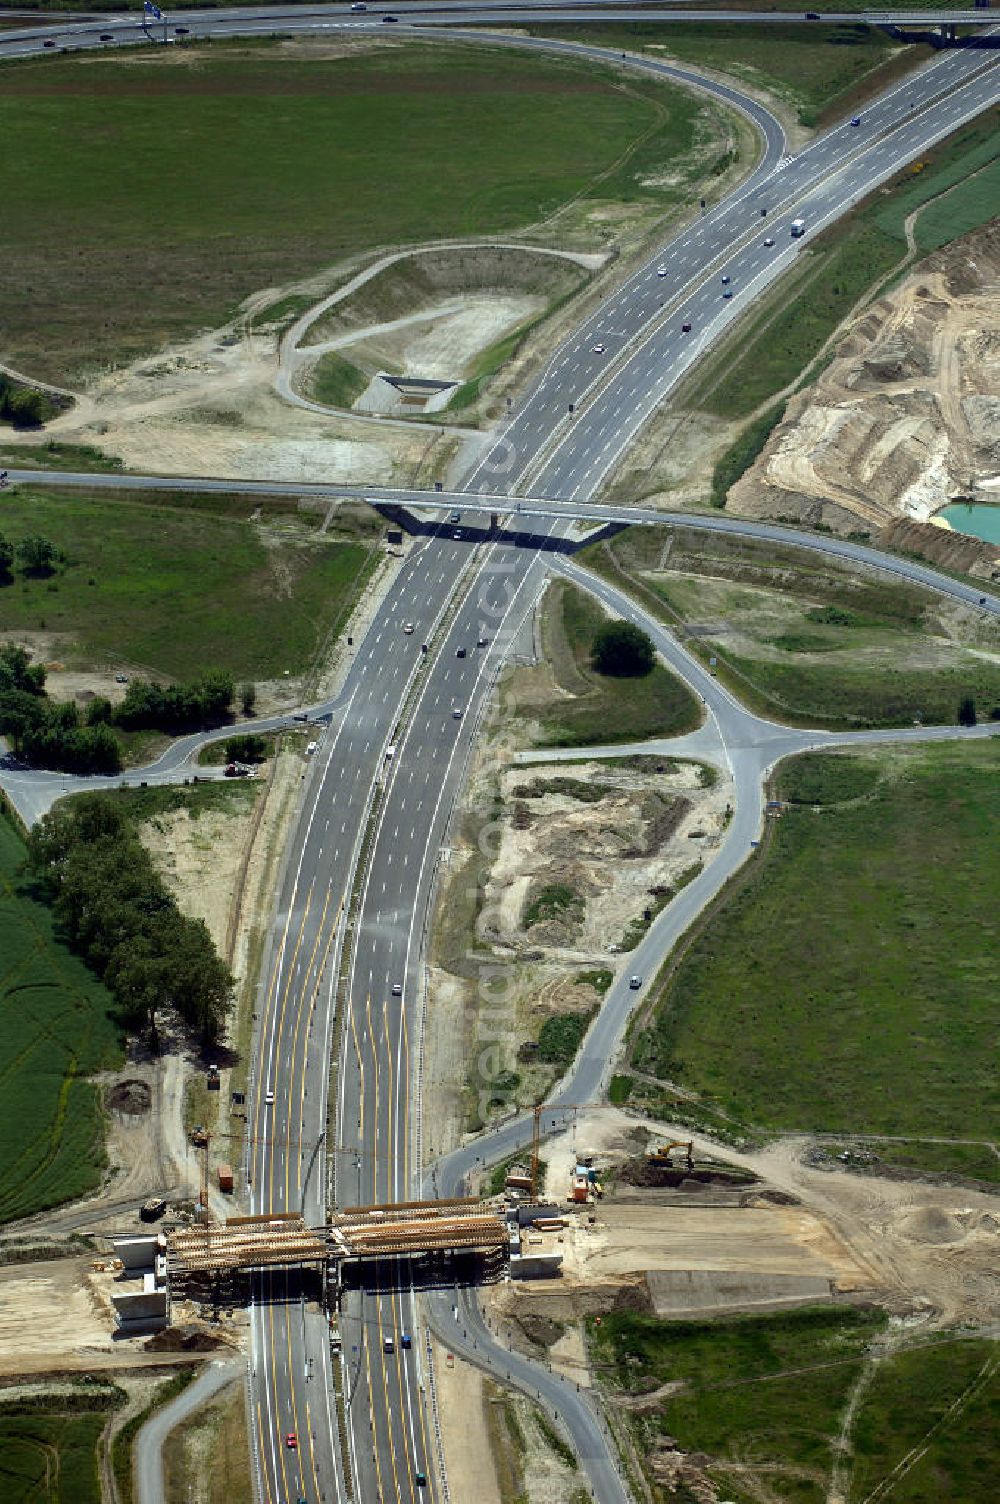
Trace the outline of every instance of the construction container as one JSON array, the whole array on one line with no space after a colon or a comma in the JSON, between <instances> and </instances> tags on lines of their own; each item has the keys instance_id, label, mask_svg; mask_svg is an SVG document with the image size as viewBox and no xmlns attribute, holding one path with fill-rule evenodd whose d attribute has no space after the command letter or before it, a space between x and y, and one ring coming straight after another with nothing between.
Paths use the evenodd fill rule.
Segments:
<instances>
[{"instance_id":1,"label":"construction container","mask_svg":"<svg viewBox=\"0 0 1000 1504\"><path fill-rule=\"evenodd\" d=\"M532 1189L532 1180L530 1175L517 1174L511 1173L506 1176L505 1183L505 1187L509 1189L525 1190L530 1192Z\"/></svg>"},{"instance_id":2,"label":"construction container","mask_svg":"<svg viewBox=\"0 0 1000 1504\"><path fill-rule=\"evenodd\" d=\"M233 1171L230 1165L223 1163L218 1164L218 1177L219 1191L227 1193L232 1193L234 1187L233 1180Z\"/></svg>"},{"instance_id":3,"label":"construction container","mask_svg":"<svg viewBox=\"0 0 1000 1504\"><path fill-rule=\"evenodd\" d=\"M575 1203L586 1203L588 1199L590 1191L589 1181L583 1177L578 1177L573 1182L571 1194L571 1200Z\"/></svg>"}]
</instances>

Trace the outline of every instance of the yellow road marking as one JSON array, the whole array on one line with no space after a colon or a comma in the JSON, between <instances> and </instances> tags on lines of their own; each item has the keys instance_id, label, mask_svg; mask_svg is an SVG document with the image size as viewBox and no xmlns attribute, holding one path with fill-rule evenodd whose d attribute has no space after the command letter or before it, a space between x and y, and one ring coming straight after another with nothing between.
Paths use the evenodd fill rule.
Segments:
<instances>
[{"instance_id":1,"label":"yellow road marking","mask_svg":"<svg viewBox=\"0 0 1000 1504\"><path fill-rule=\"evenodd\" d=\"M398 1467L389 1400L388 1371L384 1346L385 1336L383 1327L381 1291L377 1284L376 1291L380 1359L385 1405L385 1414L396 1500L401 1498ZM377 1136L379 1121L379 1093L380 1073L377 1043L372 1022L370 994L367 1003L368 1032L372 1050L375 1106L374 1111L374 1123ZM373 1168L374 1201L378 1205L379 1158L375 1158ZM386 1195L390 1194L388 1159L386 1169ZM391 1100L390 1096L390 1127L391 1123ZM391 1154L391 1136L389 1144Z\"/></svg>"},{"instance_id":2,"label":"yellow road marking","mask_svg":"<svg viewBox=\"0 0 1000 1504\"><path fill-rule=\"evenodd\" d=\"M306 1402L306 1420L307 1432L310 1438L310 1457L312 1473L314 1481L314 1495L316 1500L319 1501L321 1496L320 1486L316 1467L315 1454L312 1444L312 1427L310 1410L308 1400Z\"/></svg>"},{"instance_id":3,"label":"yellow road marking","mask_svg":"<svg viewBox=\"0 0 1000 1504\"><path fill-rule=\"evenodd\" d=\"M380 1457L375 1428L373 1407L369 1406L369 1415L372 1437L372 1445L375 1464L379 1498L384 1500ZM371 1358L371 1345L369 1333L363 1325L361 1334L365 1355L369 1397L373 1394ZM375 1182L372 1192L377 1191L377 1176L378 1160L373 1160ZM361 1115L361 1123L362 1135L358 1143L363 1143L364 1111L362 1106ZM367 1001L370 1034L370 995ZM374 1123L377 1131L377 1113ZM380 1317L379 1315L379 1329L381 1333ZM381 1348L381 1334L378 1342ZM362 1310L364 1309L362 1296Z\"/></svg>"},{"instance_id":4,"label":"yellow road marking","mask_svg":"<svg viewBox=\"0 0 1000 1504\"><path fill-rule=\"evenodd\" d=\"M257 1405L257 1424L259 1443L259 1451L262 1467L262 1479L265 1489L265 1504L271 1504L272 1497L268 1469L262 1413L259 1399Z\"/></svg>"},{"instance_id":5,"label":"yellow road marking","mask_svg":"<svg viewBox=\"0 0 1000 1504\"><path fill-rule=\"evenodd\" d=\"M269 1318L271 1341L271 1367L275 1398L275 1406L276 1412L278 1407L277 1399L278 1395L276 1361L276 1352L274 1336L274 1310L275 1304L272 1299L269 1303ZM277 1449L280 1460L281 1474L281 1486L286 1495L288 1490L284 1451L284 1439L279 1427L278 1445ZM274 1286L273 1276L268 1276L271 1294ZM276 1475L275 1481L276 1489L279 1483Z\"/></svg>"},{"instance_id":6,"label":"yellow road marking","mask_svg":"<svg viewBox=\"0 0 1000 1504\"><path fill-rule=\"evenodd\" d=\"M401 1013L401 1023L404 1063L403 1077L405 1110L404 1114L405 1134L403 1141L404 1171L404 1195L408 1198L410 1194L409 1173L409 1153L410 1083L411 1079L409 1042L405 1008ZM438 1474L433 1462L426 1422L425 1407L422 1396L418 1392L417 1405L427 1478L430 1484L432 1498L438 1497ZM422 1166L417 1165L417 1174L421 1172Z\"/></svg>"},{"instance_id":7,"label":"yellow road marking","mask_svg":"<svg viewBox=\"0 0 1000 1504\"><path fill-rule=\"evenodd\" d=\"M289 965L285 985L282 992L280 1013L277 1021L275 1037L276 1044L281 1037L286 1006L295 965L302 942L306 923L312 902L314 887L314 880L310 885L294 950ZM272 1151L269 1167L268 1205L261 1210L274 1210L274 1155ZM275 1113L276 1103L271 1103L271 1112L272 1140L274 1139ZM285 1156L287 1164L287 1148Z\"/></svg>"},{"instance_id":8,"label":"yellow road marking","mask_svg":"<svg viewBox=\"0 0 1000 1504\"><path fill-rule=\"evenodd\" d=\"M298 1043L303 1014L303 1001L309 990L309 982L323 930L332 891L328 886L313 945L307 964L302 988L299 993L299 1003L292 1042L288 1099L288 1121L289 1133L284 1155L285 1171L285 1210L289 1210L289 1178L291 1139L297 1136L300 1140L297 1155L299 1188L301 1188L301 1171L302 1155L301 1130L304 1125L304 1119L301 1110L299 1116L299 1133L292 1134L291 1104L293 1100L298 1050ZM304 1097L305 1056L303 1052L300 1107Z\"/></svg>"}]
</instances>

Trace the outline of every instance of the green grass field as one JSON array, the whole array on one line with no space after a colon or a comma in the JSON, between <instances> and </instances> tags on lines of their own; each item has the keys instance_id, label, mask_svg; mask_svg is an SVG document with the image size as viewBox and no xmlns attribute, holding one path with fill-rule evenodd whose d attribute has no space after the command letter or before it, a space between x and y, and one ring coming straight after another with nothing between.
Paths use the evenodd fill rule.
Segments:
<instances>
[{"instance_id":1,"label":"green grass field","mask_svg":"<svg viewBox=\"0 0 1000 1504\"><path fill-rule=\"evenodd\" d=\"M548 589L544 605L543 638L547 659L561 688L574 697L569 700L559 694L542 706L533 699L525 713L537 727L536 746L570 746L629 741L655 735L670 735L693 729L699 722L699 704L679 679L657 664L648 675L638 678L618 679L596 673L589 665L590 652L595 632L608 619L591 596L561 581ZM517 713L517 678L516 674L507 693L507 714Z\"/></svg>"},{"instance_id":2,"label":"green grass field","mask_svg":"<svg viewBox=\"0 0 1000 1504\"><path fill-rule=\"evenodd\" d=\"M820 235L781 283L741 325L737 344L726 340L708 359L686 388L685 401L726 417L746 416L794 382L861 297L900 265L906 253L905 218L923 205L928 207L915 220L914 233L921 250L933 249L989 221L997 212L1000 110L994 108L903 170L893 183ZM742 470L726 475L730 485Z\"/></svg>"},{"instance_id":3,"label":"green grass field","mask_svg":"<svg viewBox=\"0 0 1000 1504\"><path fill-rule=\"evenodd\" d=\"M650 1456L661 1437L671 1435L683 1450L703 1455L707 1471L725 1499L741 1504L767 1497L795 1504L824 1504L841 1410L860 1371L867 1346L884 1323L882 1314L849 1310L815 1309L775 1316L713 1321L669 1322L611 1311L588 1330L592 1359L604 1369L609 1393L640 1394L668 1381L683 1380L686 1389L643 1412L623 1411L640 1454ZM653 1495L659 1501L672 1497L664 1492Z\"/></svg>"},{"instance_id":4,"label":"green grass field","mask_svg":"<svg viewBox=\"0 0 1000 1504\"><path fill-rule=\"evenodd\" d=\"M238 815L248 812L262 789L258 780L237 780L229 782L205 782L191 786L169 785L115 789L108 794L138 828L149 821L155 825L163 816L186 810L193 821L206 812Z\"/></svg>"},{"instance_id":5,"label":"green grass field","mask_svg":"<svg viewBox=\"0 0 1000 1504\"><path fill-rule=\"evenodd\" d=\"M612 1312L587 1328L591 1355L603 1374L609 1396L642 1394L663 1383L680 1380L686 1387L651 1407L621 1412L641 1455L650 1456L662 1436L673 1436L681 1449L696 1455L721 1496L738 1504L757 1504L764 1498L790 1504L826 1504L842 1416L863 1364L886 1321L880 1312L823 1308L773 1316L678 1322ZM904 1504L992 1504L1000 1449L1000 1357L995 1342L945 1336L880 1360L864 1389L845 1442L846 1504L862 1504L876 1495ZM667 1494L650 1478L656 1504L675 1498L694 1500L694 1493Z\"/></svg>"},{"instance_id":6,"label":"green grass field","mask_svg":"<svg viewBox=\"0 0 1000 1504\"><path fill-rule=\"evenodd\" d=\"M706 105L686 93L639 81L623 86L617 76L594 66L475 48L412 44L325 59L249 42L136 53L123 59L52 57L5 67L0 112L4 151L0 175L0 300L6 361L42 377L70 379L226 318L248 293L311 273L346 255L380 245L499 232L537 221L578 195L673 203L683 189L646 182L658 172L697 172L704 153Z\"/></svg>"},{"instance_id":7,"label":"green grass field","mask_svg":"<svg viewBox=\"0 0 1000 1504\"><path fill-rule=\"evenodd\" d=\"M941 1173L947 1177L992 1182L1000 1181L1000 1158L988 1141L938 1143L929 1137L885 1141L879 1138L865 1141L854 1136L837 1141L823 1140L820 1147L832 1162L844 1149L856 1154L860 1148L874 1157L869 1161L878 1172L881 1167L910 1171L923 1179Z\"/></svg>"},{"instance_id":8,"label":"green grass field","mask_svg":"<svg viewBox=\"0 0 1000 1504\"><path fill-rule=\"evenodd\" d=\"M854 575L801 549L672 530L668 571L659 568L666 533L656 529L633 529L584 553L584 560L601 575L640 594L645 604L669 624L692 632L687 645L705 661L713 657L715 675L756 712L793 724L849 729L910 724L917 717L928 723L955 723L961 698L971 694L983 721L1000 715L1000 632L987 621L955 622L933 593L876 575Z\"/></svg>"},{"instance_id":9,"label":"green grass field","mask_svg":"<svg viewBox=\"0 0 1000 1504\"><path fill-rule=\"evenodd\" d=\"M899 48L884 33L863 24L819 25L815 27L735 24L687 25L672 22L669 26L646 23L585 27L531 27L534 34L567 39L571 37L620 51L641 52L712 68L773 92L795 106L804 123L814 123L814 116L841 100L845 109L862 81L872 86L879 73L890 68ZM925 58L929 49L914 47L908 52L914 66Z\"/></svg>"},{"instance_id":10,"label":"green grass field","mask_svg":"<svg viewBox=\"0 0 1000 1504\"><path fill-rule=\"evenodd\" d=\"M994 832L1000 815L1000 742L872 751L865 755L812 754L779 770L775 792L796 802L771 829L771 839L749 875L696 935L657 1001L653 1024L634 1041L634 1064L692 1088L742 1121L768 1128L988 1140L995 1137L1000 1098L993 1057L998 1026L997 892L1000 856ZM948 1167L943 1145L936 1164Z\"/></svg>"},{"instance_id":11,"label":"green grass field","mask_svg":"<svg viewBox=\"0 0 1000 1504\"><path fill-rule=\"evenodd\" d=\"M740 684L752 684L781 718L804 724L824 724L849 728L905 725L918 717L926 724L955 724L961 699L968 694L974 698L981 719L1000 719L1000 665L968 654L952 668L891 667L884 661L889 655L889 646L883 641L876 661L860 662L855 668L847 659L850 649L833 663L774 663L729 652L726 657Z\"/></svg>"},{"instance_id":12,"label":"green grass field","mask_svg":"<svg viewBox=\"0 0 1000 1504\"><path fill-rule=\"evenodd\" d=\"M17 577L0 588L0 632L21 629L68 633L75 645L61 649L65 659L98 664L124 663L162 674L190 677L198 668L221 667L242 678L264 678L307 670L332 631L346 620L373 563L371 539L311 538L306 527L285 527L267 543L247 521L254 506L220 497L217 510L208 497L158 504L132 498L107 500L77 492L50 495L36 491L5 494L0 531L13 541L33 531L49 537L66 555L66 565L51 579ZM272 514L280 526L287 512Z\"/></svg>"},{"instance_id":13,"label":"green grass field","mask_svg":"<svg viewBox=\"0 0 1000 1504\"><path fill-rule=\"evenodd\" d=\"M905 1469L883 1496L897 1504L938 1504L945 1500L963 1504L994 1504L1000 1461L1000 1355L995 1341L957 1340L896 1355L878 1367L863 1401L851 1439L856 1458L850 1496L851 1504L862 1504L895 1467ZM906 1469L908 1454L913 1452L912 1465Z\"/></svg>"},{"instance_id":14,"label":"green grass field","mask_svg":"<svg viewBox=\"0 0 1000 1504\"><path fill-rule=\"evenodd\" d=\"M319 358L311 374L309 395L316 401L334 408L348 409L367 387L368 379L362 371L335 351L330 351Z\"/></svg>"},{"instance_id":15,"label":"green grass field","mask_svg":"<svg viewBox=\"0 0 1000 1504\"><path fill-rule=\"evenodd\" d=\"M0 816L0 1089L0 1221L9 1221L80 1196L97 1186L104 1165L103 1128L97 1093L87 1078L94 1072L115 1066L120 1058L119 1033L112 1018L113 998L55 938L49 911L29 897L19 876L26 848L7 817Z\"/></svg>"},{"instance_id":16,"label":"green grass field","mask_svg":"<svg viewBox=\"0 0 1000 1504\"><path fill-rule=\"evenodd\" d=\"M102 1497L98 1473L97 1448L111 1411L127 1398L117 1386L81 1383L74 1394L27 1396L22 1400L0 1404L0 1494L5 1504L62 1504L100 1504Z\"/></svg>"}]
</instances>

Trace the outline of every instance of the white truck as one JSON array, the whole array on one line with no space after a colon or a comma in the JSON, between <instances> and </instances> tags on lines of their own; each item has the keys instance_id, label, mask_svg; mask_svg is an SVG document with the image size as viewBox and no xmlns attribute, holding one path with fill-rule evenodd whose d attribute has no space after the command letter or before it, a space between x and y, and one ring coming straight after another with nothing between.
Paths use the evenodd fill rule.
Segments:
<instances>
[{"instance_id":1,"label":"white truck","mask_svg":"<svg viewBox=\"0 0 1000 1504\"><path fill-rule=\"evenodd\" d=\"M805 229L805 221L801 217L792 221L790 228L792 238L799 238L803 236Z\"/></svg>"}]
</instances>

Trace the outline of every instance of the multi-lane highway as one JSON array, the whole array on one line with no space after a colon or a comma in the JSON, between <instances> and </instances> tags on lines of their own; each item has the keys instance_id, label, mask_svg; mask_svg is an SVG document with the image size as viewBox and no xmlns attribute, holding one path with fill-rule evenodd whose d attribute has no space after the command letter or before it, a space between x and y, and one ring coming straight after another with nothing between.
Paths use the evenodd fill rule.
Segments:
<instances>
[{"instance_id":1,"label":"multi-lane highway","mask_svg":"<svg viewBox=\"0 0 1000 1504\"><path fill-rule=\"evenodd\" d=\"M408 1198L421 1163L412 1093L419 1088L422 931L440 846L474 724L507 630L522 618L542 580L537 549L488 538L476 545L475 579L425 657L418 650L429 628L415 601L387 602L361 678L323 770L324 829L317 813L293 848L299 853L294 883L281 904L282 941L268 993L308 997L309 956L337 955L340 933L330 928L361 832L367 832L347 947L336 1098L328 1121L338 1203ZM903 153L936 136L995 97L990 60L956 52L868 109L869 132L847 125L821 138L792 172L777 127L765 127L764 158L752 180L726 204L679 236L607 299L600 315L562 345L467 480L468 490L486 495L518 490L534 474L538 489L571 498L593 487L626 446L639 423L687 366L693 346L674 347L677 319L658 327L661 305L684 297L696 311L715 285L714 261L725 246L734 281L758 252L751 238L740 244L741 227L755 220L787 225L806 199L825 216L895 170ZM363 1499L435 1497L439 1486L426 1423L424 1349L419 1335L414 1293L387 1270L386 1287L348 1296L343 1311L346 1467ZM295 1418L296 1346L282 1320L299 1332L299 1314L279 1306L254 1314L263 1352L270 1350L269 1423L260 1423L260 1449L279 1496L278 1464L289 1462L281 1431ZM623 1497L614 1462L591 1414L578 1413L588 1435L577 1439L592 1484L603 1500ZM284 1096L290 1135L305 1140L287 1152L300 1167L317 1120L293 1079L290 1098L284 1081L257 1084ZM263 1145L257 1175L280 1169L261 1192L260 1206L288 1207L288 1178L280 1182L283 1148ZM449 540L429 539L411 563L411 575L447 575ZM743 790L733 838L752 829L759 812L759 783L751 800ZM607 1071L610 1059L599 1029L580 1069ZM275 1015L274 1045L264 1051L280 1072L288 1031ZM701 349L731 316L728 308L704 328ZM311 1459L323 1455L312 1419L306 1439ZM415 583L424 601L439 601L448 593ZM585 404L583 418L567 424L569 402ZM402 628L407 611L417 626L412 638ZM489 1353L480 1333L479 1361Z\"/></svg>"},{"instance_id":2,"label":"multi-lane highway","mask_svg":"<svg viewBox=\"0 0 1000 1504\"><path fill-rule=\"evenodd\" d=\"M330 1194L339 1205L404 1199L418 1189L422 1172L419 1107L423 934L440 848L487 692L510 639L542 588L546 567L573 568L543 550L619 459L641 424L685 371L815 232L933 141L998 99L993 53L949 51L866 108L857 127L845 122L790 158L777 122L738 92L642 59L627 65L717 94L754 120L762 136L762 161L742 188L674 238L609 294L598 312L559 348L467 477L467 491L495 498L528 490L572 502L570 508L539 507L533 535L516 511L499 533L456 531L446 520L415 544L359 650L311 771L289 852L261 982L247 1161L253 1212L302 1211L310 1222L322 1221ZM381 1270L377 1288L346 1296L341 1319L343 1355L331 1366L327 1320L310 1289L289 1272L262 1279L252 1311L253 1435L259 1494L266 1501L347 1498L401 1501L444 1498L425 1402L428 1373L417 1299L398 1271ZM736 814L726 848L734 865L743 859L759 817L761 758L799 736L750 718L693 664L681 668L704 696L709 726L735 778ZM626 1495L594 1413L585 1402L540 1379L571 1431L598 1499L620 1501ZM599 1091L622 1029L625 1005L618 987L592 1030L576 1070L576 1090ZM434 1320L454 1327L453 1346L477 1342L473 1355L526 1384L531 1371L498 1352L465 1299L465 1322L456 1322L450 1304L434 1304ZM695 882L665 912L644 943L640 962L649 972L701 891ZM184 14L192 33L273 29L274 15L217 11ZM347 24L343 7L280 14L282 31ZM69 46L89 46L127 23L101 21L59 33ZM0 57L40 47L38 30L5 34ZM467 1153L441 1166L439 1189L458 1183L472 1163ZM487 6L448 11L451 22L498 18ZM601 56L600 50L508 38L502 42ZM522 1126L493 1136L491 1148L523 1142ZM589 20L623 14L576 6L572 14ZM654 629L665 657L676 647L661 627ZM805 241L791 239L794 217L806 219ZM629 602L611 600L622 615L636 612ZM130 483L133 477L100 477L100 483ZM330 1055L339 1061L329 1094Z\"/></svg>"}]
</instances>

